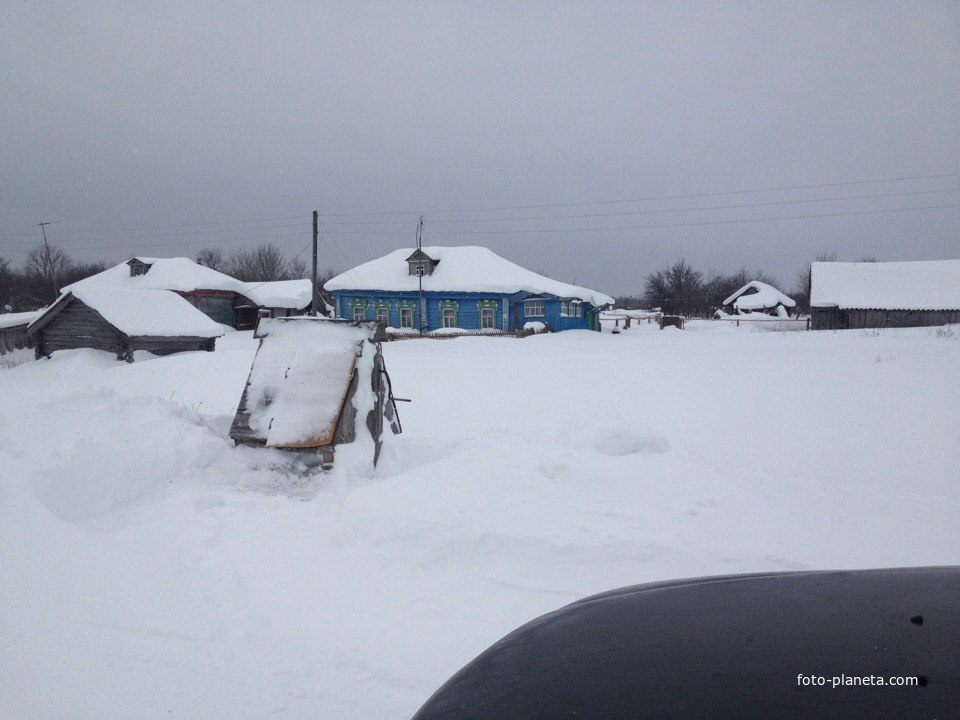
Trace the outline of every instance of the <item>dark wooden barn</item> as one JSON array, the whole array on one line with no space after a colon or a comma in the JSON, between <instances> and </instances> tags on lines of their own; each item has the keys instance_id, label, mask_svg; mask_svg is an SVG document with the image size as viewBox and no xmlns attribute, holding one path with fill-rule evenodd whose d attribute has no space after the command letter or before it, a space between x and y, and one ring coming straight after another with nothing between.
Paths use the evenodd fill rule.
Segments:
<instances>
[{"instance_id":1,"label":"dark wooden barn","mask_svg":"<svg viewBox=\"0 0 960 720\"><path fill-rule=\"evenodd\" d=\"M835 330L865 328L920 327L960 323L960 260L905 262L815 262L811 268L811 328L815 330Z\"/></svg>"},{"instance_id":2,"label":"dark wooden barn","mask_svg":"<svg viewBox=\"0 0 960 720\"><path fill-rule=\"evenodd\" d=\"M160 356L185 351L213 351L216 337L222 334L222 328L175 293L163 290L139 290L114 288L88 289L66 292L27 328L27 333L33 343L38 357L47 356L59 350L89 348L115 353L118 359L132 361L134 352L141 349Z\"/></svg>"},{"instance_id":3,"label":"dark wooden barn","mask_svg":"<svg viewBox=\"0 0 960 720\"><path fill-rule=\"evenodd\" d=\"M273 317L303 314L310 305L312 298L311 281L304 279L263 282L244 282L208 267L204 267L187 258L156 258L139 256L63 288L62 292L76 290L116 288L167 290L177 293L198 310L216 322L240 330L254 329L261 316Z\"/></svg>"}]
</instances>

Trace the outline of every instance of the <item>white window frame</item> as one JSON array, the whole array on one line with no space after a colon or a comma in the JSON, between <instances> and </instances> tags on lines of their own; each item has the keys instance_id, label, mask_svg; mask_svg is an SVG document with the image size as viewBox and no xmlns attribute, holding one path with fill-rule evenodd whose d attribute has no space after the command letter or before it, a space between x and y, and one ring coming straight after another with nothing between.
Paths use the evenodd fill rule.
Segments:
<instances>
[{"instance_id":1,"label":"white window frame","mask_svg":"<svg viewBox=\"0 0 960 720\"><path fill-rule=\"evenodd\" d=\"M496 329L496 310L492 307L482 307L480 310L480 329L483 330L489 329L491 330ZM489 325L485 324L488 319L489 321Z\"/></svg>"},{"instance_id":2,"label":"white window frame","mask_svg":"<svg viewBox=\"0 0 960 720\"><path fill-rule=\"evenodd\" d=\"M524 318L541 318L546 316L546 300L529 300L524 302ZM540 312L538 312L533 308L538 308Z\"/></svg>"},{"instance_id":3,"label":"white window frame","mask_svg":"<svg viewBox=\"0 0 960 720\"><path fill-rule=\"evenodd\" d=\"M352 316L352 320L355 322L365 321L366 317L366 306L357 304L352 306L351 314Z\"/></svg>"},{"instance_id":4,"label":"white window frame","mask_svg":"<svg viewBox=\"0 0 960 720\"><path fill-rule=\"evenodd\" d=\"M574 318L579 318L583 316L582 307L582 301L576 300L566 300L561 302L561 317Z\"/></svg>"},{"instance_id":5,"label":"white window frame","mask_svg":"<svg viewBox=\"0 0 960 720\"><path fill-rule=\"evenodd\" d=\"M388 326L390 322L390 310L389 306L381 306L376 306L376 317L378 323L382 321Z\"/></svg>"},{"instance_id":6,"label":"white window frame","mask_svg":"<svg viewBox=\"0 0 960 720\"><path fill-rule=\"evenodd\" d=\"M449 307L441 308L441 327L446 328L457 328L457 312L456 308ZM450 324L447 323L449 319Z\"/></svg>"},{"instance_id":7,"label":"white window frame","mask_svg":"<svg viewBox=\"0 0 960 720\"><path fill-rule=\"evenodd\" d=\"M399 320L401 328L413 328L413 307L399 307Z\"/></svg>"}]
</instances>

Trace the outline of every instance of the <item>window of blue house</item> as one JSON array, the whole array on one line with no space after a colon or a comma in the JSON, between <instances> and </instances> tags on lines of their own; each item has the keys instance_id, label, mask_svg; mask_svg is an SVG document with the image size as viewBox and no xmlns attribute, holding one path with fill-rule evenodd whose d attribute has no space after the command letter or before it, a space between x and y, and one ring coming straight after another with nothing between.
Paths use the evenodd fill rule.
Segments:
<instances>
[{"instance_id":1,"label":"window of blue house","mask_svg":"<svg viewBox=\"0 0 960 720\"><path fill-rule=\"evenodd\" d=\"M443 300L439 302L441 318L441 327L446 328L453 328L458 327L457 322L459 302L455 301L447 301Z\"/></svg>"},{"instance_id":2,"label":"window of blue house","mask_svg":"<svg viewBox=\"0 0 960 720\"><path fill-rule=\"evenodd\" d=\"M399 323L400 328L408 328L412 329L414 326L414 302L406 300L398 300L397 303L398 307Z\"/></svg>"},{"instance_id":3,"label":"window of blue house","mask_svg":"<svg viewBox=\"0 0 960 720\"><path fill-rule=\"evenodd\" d=\"M351 298L349 302L351 310L351 314L350 316L353 321L362 321L366 319L366 301L362 298Z\"/></svg>"},{"instance_id":4,"label":"window of blue house","mask_svg":"<svg viewBox=\"0 0 960 720\"><path fill-rule=\"evenodd\" d=\"M545 317L545 301L541 300L524 301L524 314L526 318L535 317Z\"/></svg>"},{"instance_id":5,"label":"window of blue house","mask_svg":"<svg viewBox=\"0 0 960 720\"><path fill-rule=\"evenodd\" d=\"M480 329L495 329L495 310L492 308L481 308L480 313Z\"/></svg>"},{"instance_id":6,"label":"window of blue house","mask_svg":"<svg viewBox=\"0 0 960 720\"><path fill-rule=\"evenodd\" d=\"M562 301L561 306L561 317L570 317L577 318L582 317L582 301L578 300L570 300L568 301Z\"/></svg>"},{"instance_id":7,"label":"window of blue house","mask_svg":"<svg viewBox=\"0 0 960 720\"><path fill-rule=\"evenodd\" d=\"M477 302L479 317L479 329L484 330L491 330L496 329L496 311L498 304L498 300L481 300Z\"/></svg>"},{"instance_id":8,"label":"window of blue house","mask_svg":"<svg viewBox=\"0 0 960 720\"><path fill-rule=\"evenodd\" d=\"M381 322L386 325L390 325L390 300L375 299L374 301L375 315L377 322Z\"/></svg>"}]
</instances>

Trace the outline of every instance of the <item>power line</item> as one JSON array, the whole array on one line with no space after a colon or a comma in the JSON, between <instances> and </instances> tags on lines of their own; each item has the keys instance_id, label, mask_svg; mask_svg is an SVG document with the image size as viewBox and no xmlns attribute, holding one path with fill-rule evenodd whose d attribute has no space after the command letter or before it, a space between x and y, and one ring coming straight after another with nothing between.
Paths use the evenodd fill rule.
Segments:
<instances>
[{"instance_id":1,"label":"power line","mask_svg":"<svg viewBox=\"0 0 960 720\"><path fill-rule=\"evenodd\" d=\"M874 214L960 207L960 203L950 204L864 211L859 211L767 218L761 218L665 224L592 228L529 229L513 230L502 230L457 231L432 233L436 236L482 234L545 233L566 232L609 231L668 228L762 222L767 222Z\"/></svg>"},{"instance_id":2,"label":"power line","mask_svg":"<svg viewBox=\"0 0 960 720\"><path fill-rule=\"evenodd\" d=\"M753 218L624 226L600 227L488 230L473 230L429 232L430 237L441 237L467 235L515 235L584 232L605 232L629 230L660 229L748 223L765 222L774 222L835 217L867 215L960 207L960 203L860 211L855 211L761 218ZM409 233L396 231L392 232L340 230L337 234L348 235L407 237ZM288 237L302 237L302 233L289 233L279 235L257 236L229 239L233 242L258 241L278 239ZM71 245L64 249L85 251L103 249L116 250L130 245L114 245L92 246ZM150 247L181 246L190 244L190 241L177 241L170 243L150 243ZM222 244L228 240L223 239L218 241Z\"/></svg>"},{"instance_id":3,"label":"power line","mask_svg":"<svg viewBox=\"0 0 960 720\"><path fill-rule=\"evenodd\" d=\"M127 232L141 230L189 227L197 227L216 226L232 224L247 224L261 222L277 222L296 219L302 219L301 215L276 218L266 218L239 220L192 223L186 223L166 225L157 225L135 226L124 228L81 228L70 232L79 233ZM31 233L3 233L0 237L8 237L29 235Z\"/></svg>"},{"instance_id":4,"label":"power line","mask_svg":"<svg viewBox=\"0 0 960 720\"><path fill-rule=\"evenodd\" d=\"M483 212L495 210L515 210L586 206L610 204L622 204L653 201L715 197L741 194L849 186L856 185L956 177L960 177L960 172L938 174L897 177L815 184L771 187L691 194L660 196L651 196L631 199L586 201L567 203L558 203L531 205L493 206L471 208L381 212L355 212L327 214L323 217L370 216L395 215L440 214L468 212Z\"/></svg>"},{"instance_id":5,"label":"power line","mask_svg":"<svg viewBox=\"0 0 960 720\"><path fill-rule=\"evenodd\" d=\"M431 224L456 224L502 222L521 222L560 219L572 219L610 217L738 209L829 202L911 196L952 192L960 192L960 188L944 188L942 189L873 194L840 197L774 201L761 203L755 203L633 211L627 211L573 215L554 215L526 217L508 217L462 220L434 220ZM196 235L207 235L208 231L191 231L193 232L158 235L127 236L122 240L139 240L172 237L184 237ZM245 238L228 238L212 239L211 242L241 241L291 236L289 233L278 235L261 235ZM369 221L348 223L326 223L325 226L398 224L405 221ZM298 227L301 223L263 227L261 228L249 228L245 230L261 229L266 230ZM354 234L399 234L404 231L398 230L387 233L375 233L357 232ZM239 229L229 229L210 232L235 232ZM96 238L106 240L110 238Z\"/></svg>"},{"instance_id":6,"label":"power line","mask_svg":"<svg viewBox=\"0 0 960 720\"><path fill-rule=\"evenodd\" d=\"M936 174L894 177L827 183L771 187L677 195L651 196L641 198L614 200L605 200L529 205L493 206L469 208L378 212L349 212L320 214L322 218L403 215L414 217L420 214L445 214L502 210L517 210L571 207L583 207L601 205L715 197L754 193L812 189L944 178L960 177L960 172ZM143 230L194 227L204 228L303 219L301 215L292 216L209 222L137 226L122 228L80 229L66 233L73 234L128 232ZM0 233L0 237L28 237L32 233ZM205 232L230 232L231 228L225 230L202 230L192 234L201 234ZM240 232L256 228L239 228ZM434 222L454 222L441 219ZM355 224L373 224L360 221ZM388 221L400 223L405 221Z\"/></svg>"},{"instance_id":7,"label":"power line","mask_svg":"<svg viewBox=\"0 0 960 720\"><path fill-rule=\"evenodd\" d=\"M563 215L524 217L508 217L465 220L433 220L432 224L445 223L472 223L509 221L518 222L552 219L572 219L640 215L707 211L727 209L736 209L826 202L922 195L949 192L960 192L960 188L948 188L942 189L840 197L796 200L787 200L758 203L663 209L635 211L625 211L610 213L598 213L574 215Z\"/></svg>"}]
</instances>

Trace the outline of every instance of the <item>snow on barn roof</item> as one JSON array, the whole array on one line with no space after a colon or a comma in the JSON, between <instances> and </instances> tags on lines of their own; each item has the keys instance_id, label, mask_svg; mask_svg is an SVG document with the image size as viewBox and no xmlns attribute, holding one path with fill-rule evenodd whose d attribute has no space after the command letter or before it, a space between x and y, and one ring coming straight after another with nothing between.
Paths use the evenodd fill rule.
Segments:
<instances>
[{"instance_id":1,"label":"snow on barn roof","mask_svg":"<svg viewBox=\"0 0 960 720\"><path fill-rule=\"evenodd\" d=\"M201 289L243 292L245 284L230 276L199 264L188 258L183 257L169 258L155 258L138 256L132 260L138 260L150 266L149 270L142 275L131 276L129 262L125 262L63 288L62 293L77 288L102 287L121 287L145 289L157 289L187 292Z\"/></svg>"},{"instance_id":2,"label":"snow on barn roof","mask_svg":"<svg viewBox=\"0 0 960 720\"><path fill-rule=\"evenodd\" d=\"M936 261L880 262L813 262L811 268L811 307L836 307L843 309L936 310L960 309L960 260L941 260Z\"/></svg>"},{"instance_id":3,"label":"snow on barn roof","mask_svg":"<svg viewBox=\"0 0 960 720\"><path fill-rule=\"evenodd\" d=\"M76 288L99 287L111 287L170 290L180 292L190 292L198 290L215 290L235 292L243 295L261 307L302 309L311 303L312 297L310 280L299 280L256 282L246 282L199 264L188 258L158 258L139 256L63 288L62 293ZM144 274L131 276L129 264L135 261L151 266Z\"/></svg>"},{"instance_id":4,"label":"snow on barn roof","mask_svg":"<svg viewBox=\"0 0 960 720\"><path fill-rule=\"evenodd\" d=\"M223 328L193 306L185 299L173 292L164 290L109 287L77 287L75 283L72 289L65 293L27 328L29 332L43 325L75 297L97 312L108 322L126 335L132 337L192 337L211 338L223 335Z\"/></svg>"},{"instance_id":5,"label":"snow on barn roof","mask_svg":"<svg viewBox=\"0 0 960 720\"><path fill-rule=\"evenodd\" d=\"M424 291L432 292L479 292L512 294L516 292L543 293L565 298L577 298L597 306L614 303L613 298L599 292L557 281L521 267L501 257L484 247L473 246L451 247L423 247L425 253L439 262L431 275L422 277ZM415 292L419 289L418 277L409 275L406 259L415 250L404 248L372 261L360 265L327 281L324 286L328 290L373 290Z\"/></svg>"},{"instance_id":6,"label":"snow on barn roof","mask_svg":"<svg viewBox=\"0 0 960 720\"><path fill-rule=\"evenodd\" d=\"M241 283L245 288L240 292L261 307L303 309L310 305L312 301L311 281L307 279L263 282L255 282Z\"/></svg>"},{"instance_id":7,"label":"snow on barn roof","mask_svg":"<svg viewBox=\"0 0 960 720\"><path fill-rule=\"evenodd\" d=\"M14 313L8 313L0 314L0 329L15 327L22 325L27 325L44 313L42 309L37 311L33 311Z\"/></svg>"},{"instance_id":8,"label":"snow on barn roof","mask_svg":"<svg viewBox=\"0 0 960 720\"><path fill-rule=\"evenodd\" d=\"M794 307L796 302L769 284L758 281L751 281L742 287L721 303L725 306L733 303L735 308L743 310L751 310L771 309L781 304L787 307ZM757 290L753 293L744 294L751 290Z\"/></svg>"}]
</instances>

